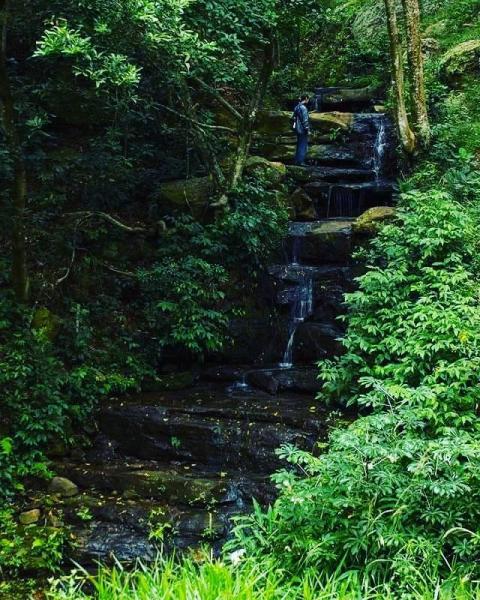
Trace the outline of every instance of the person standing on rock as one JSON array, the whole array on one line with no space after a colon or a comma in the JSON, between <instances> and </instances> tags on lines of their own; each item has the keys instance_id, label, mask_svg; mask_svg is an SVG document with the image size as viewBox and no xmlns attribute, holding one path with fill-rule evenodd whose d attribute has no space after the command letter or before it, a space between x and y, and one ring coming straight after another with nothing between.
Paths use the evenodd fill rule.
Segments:
<instances>
[{"instance_id":1,"label":"person standing on rock","mask_svg":"<svg viewBox=\"0 0 480 600\"><path fill-rule=\"evenodd\" d=\"M297 141L295 159L295 164L299 166L305 166L305 161L308 150L308 138L310 131L310 124L307 106L309 99L309 95L303 95L300 99L294 110L293 117L294 124L293 127L297 136Z\"/></svg>"}]
</instances>

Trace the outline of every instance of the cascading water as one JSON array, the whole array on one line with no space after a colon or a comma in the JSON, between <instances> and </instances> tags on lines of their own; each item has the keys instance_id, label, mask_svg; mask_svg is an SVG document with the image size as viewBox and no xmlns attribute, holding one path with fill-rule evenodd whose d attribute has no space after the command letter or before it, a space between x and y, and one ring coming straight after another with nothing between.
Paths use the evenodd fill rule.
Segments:
<instances>
[{"instance_id":1,"label":"cascading water","mask_svg":"<svg viewBox=\"0 0 480 600\"><path fill-rule=\"evenodd\" d=\"M376 122L376 135L373 147L372 165L376 180L378 182L383 172L385 152L387 147L387 136L386 119L384 115L380 115L379 119Z\"/></svg>"},{"instance_id":2,"label":"cascading water","mask_svg":"<svg viewBox=\"0 0 480 600\"><path fill-rule=\"evenodd\" d=\"M227 388L227 393L243 392L247 392L251 391L250 386L247 381L248 370L241 375L240 379Z\"/></svg>"},{"instance_id":3,"label":"cascading water","mask_svg":"<svg viewBox=\"0 0 480 600\"><path fill-rule=\"evenodd\" d=\"M295 237L293 238L292 249L292 258L291 265L294 266L298 266L299 264L299 254L300 250L301 238L299 237Z\"/></svg>"},{"instance_id":4,"label":"cascading water","mask_svg":"<svg viewBox=\"0 0 480 600\"><path fill-rule=\"evenodd\" d=\"M299 273L299 280L293 294L293 299L288 330L288 338L287 345L282 360L278 365L282 368L291 368L293 365L293 346L295 335L299 325L313 312L313 280L310 272L307 268ZM300 266L299 259L302 236L294 236L292 246L292 261L289 266Z\"/></svg>"}]
</instances>

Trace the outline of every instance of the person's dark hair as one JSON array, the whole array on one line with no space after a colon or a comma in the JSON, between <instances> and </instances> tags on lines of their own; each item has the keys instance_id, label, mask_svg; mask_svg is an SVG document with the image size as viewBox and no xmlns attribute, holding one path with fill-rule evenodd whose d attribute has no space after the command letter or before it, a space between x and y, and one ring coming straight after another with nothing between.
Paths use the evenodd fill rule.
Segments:
<instances>
[{"instance_id":1,"label":"person's dark hair","mask_svg":"<svg viewBox=\"0 0 480 600\"><path fill-rule=\"evenodd\" d=\"M299 99L300 102L304 102L304 101L309 99L309 95L305 94L306 95L302 95Z\"/></svg>"}]
</instances>

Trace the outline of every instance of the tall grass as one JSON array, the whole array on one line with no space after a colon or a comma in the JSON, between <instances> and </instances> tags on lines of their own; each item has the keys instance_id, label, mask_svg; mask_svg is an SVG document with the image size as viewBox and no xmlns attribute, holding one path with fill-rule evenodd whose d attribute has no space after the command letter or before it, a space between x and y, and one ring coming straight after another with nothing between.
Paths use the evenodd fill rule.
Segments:
<instances>
[{"instance_id":1,"label":"tall grass","mask_svg":"<svg viewBox=\"0 0 480 600\"><path fill-rule=\"evenodd\" d=\"M480 600L480 583L457 579L441 582L425 580L419 572L418 582L408 591L398 592L394 585L384 582L376 582L359 576L357 572L335 573L328 576L311 571L289 579L281 572L268 563L257 563L247 560L237 565L210 558L199 564L191 558L180 560L159 557L153 565L145 566L139 563L134 569L124 569L120 563L111 568L101 567L96 575L92 576L80 569L71 575L53 581L47 596L48 600L400 600Z\"/></svg>"}]
</instances>

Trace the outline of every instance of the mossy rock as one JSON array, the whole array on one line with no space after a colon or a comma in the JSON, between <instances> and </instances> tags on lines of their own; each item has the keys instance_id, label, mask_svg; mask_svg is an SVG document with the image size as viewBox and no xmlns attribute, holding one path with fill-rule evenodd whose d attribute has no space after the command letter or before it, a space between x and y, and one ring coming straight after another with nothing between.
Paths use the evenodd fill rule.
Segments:
<instances>
[{"instance_id":1,"label":"mossy rock","mask_svg":"<svg viewBox=\"0 0 480 600\"><path fill-rule=\"evenodd\" d=\"M34 312L32 320L31 327L33 330L40 331L48 340L53 341L56 337L60 328L61 320L58 316L54 314L46 307L39 307Z\"/></svg>"},{"instance_id":2,"label":"mossy rock","mask_svg":"<svg viewBox=\"0 0 480 600\"><path fill-rule=\"evenodd\" d=\"M352 225L354 233L361 235L375 235L381 225L387 221L391 220L395 215L395 208L388 206L377 206L369 209L359 216Z\"/></svg>"},{"instance_id":3,"label":"mossy rock","mask_svg":"<svg viewBox=\"0 0 480 600\"><path fill-rule=\"evenodd\" d=\"M155 377L155 379L147 379L142 384L142 390L146 392L151 392L168 391L185 389L192 386L195 380L192 372L188 371L186 372L179 372L162 375Z\"/></svg>"},{"instance_id":4,"label":"mossy rock","mask_svg":"<svg viewBox=\"0 0 480 600\"><path fill-rule=\"evenodd\" d=\"M317 216L314 204L312 199L302 187L298 187L289 197L289 204L292 206L294 213L296 219L302 221L312 221L318 218Z\"/></svg>"},{"instance_id":5,"label":"mossy rock","mask_svg":"<svg viewBox=\"0 0 480 600\"><path fill-rule=\"evenodd\" d=\"M291 121L292 112L288 111L264 111L260 112L255 125L255 133L265 136L291 136L293 132ZM328 134L337 130L348 131L353 124L354 116L352 113L333 112L311 112L309 115L312 131L322 134Z\"/></svg>"},{"instance_id":6,"label":"mossy rock","mask_svg":"<svg viewBox=\"0 0 480 600\"><path fill-rule=\"evenodd\" d=\"M354 113L331 111L333 112L313 112L309 114L312 130L324 133L330 133L335 130L348 131L352 127L354 120Z\"/></svg>"},{"instance_id":7,"label":"mossy rock","mask_svg":"<svg viewBox=\"0 0 480 600\"><path fill-rule=\"evenodd\" d=\"M160 208L166 212L191 212L196 218L203 214L214 191L214 181L209 177L197 177L185 180L177 180L160 183L157 188L154 194L154 199L161 204Z\"/></svg>"},{"instance_id":8,"label":"mossy rock","mask_svg":"<svg viewBox=\"0 0 480 600\"><path fill-rule=\"evenodd\" d=\"M247 159L245 166L245 173L248 175L254 175L259 177L265 181L268 184L273 187L277 186L283 182L286 176L286 166L282 162L270 161L262 157L256 156L252 156Z\"/></svg>"},{"instance_id":9,"label":"mossy rock","mask_svg":"<svg viewBox=\"0 0 480 600\"><path fill-rule=\"evenodd\" d=\"M287 135L292 133L293 129L290 120L292 113L289 111L259 111L255 125L255 131L265 135Z\"/></svg>"},{"instance_id":10,"label":"mossy rock","mask_svg":"<svg viewBox=\"0 0 480 600\"><path fill-rule=\"evenodd\" d=\"M307 168L299 166L293 165L287 165L286 169L288 177L292 179L295 183L307 183L311 181L312 177L311 172Z\"/></svg>"},{"instance_id":11,"label":"mossy rock","mask_svg":"<svg viewBox=\"0 0 480 600\"><path fill-rule=\"evenodd\" d=\"M19 514L19 523L25 526L30 525L36 523L40 520L41 515L41 511L37 508L22 512Z\"/></svg>"},{"instance_id":12,"label":"mossy rock","mask_svg":"<svg viewBox=\"0 0 480 600\"><path fill-rule=\"evenodd\" d=\"M56 495L65 498L77 495L79 492L77 485L68 478L59 476L55 476L51 481L48 488L48 493Z\"/></svg>"},{"instance_id":13,"label":"mossy rock","mask_svg":"<svg viewBox=\"0 0 480 600\"><path fill-rule=\"evenodd\" d=\"M473 39L459 44L449 49L442 57L440 63L441 69L448 80L454 81L460 78L464 75L480 72L480 39Z\"/></svg>"}]
</instances>

